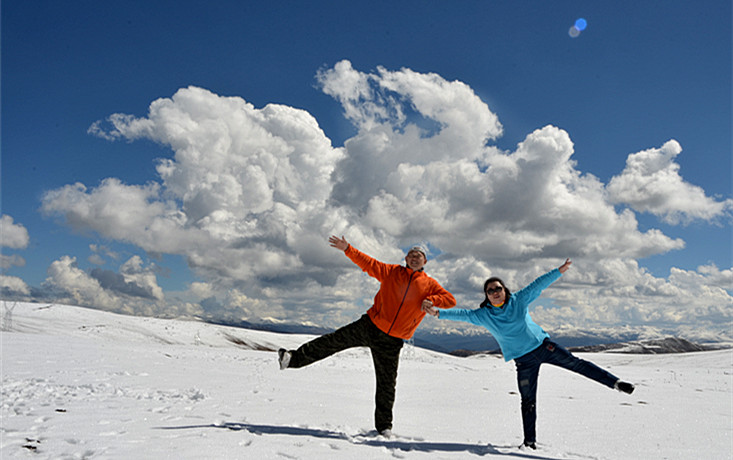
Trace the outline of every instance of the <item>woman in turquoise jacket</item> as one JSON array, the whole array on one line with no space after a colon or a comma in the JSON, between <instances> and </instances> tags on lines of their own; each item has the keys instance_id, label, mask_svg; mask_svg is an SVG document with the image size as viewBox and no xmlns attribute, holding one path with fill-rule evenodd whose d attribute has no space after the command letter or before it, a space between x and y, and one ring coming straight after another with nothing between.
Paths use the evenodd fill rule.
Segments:
<instances>
[{"instance_id":1,"label":"woman in turquoise jacket","mask_svg":"<svg viewBox=\"0 0 733 460\"><path fill-rule=\"evenodd\" d=\"M541 276L524 288L515 293L511 293L502 280L496 277L490 278L484 283L485 299L477 310L455 309L441 310L428 306L425 309L427 313L440 318L466 322L485 327L494 337L500 345L505 361L514 360L517 371L517 378L521 399L521 406L524 435L523 447L536 448L536 400L538 375L541 364L548 363L573 371L607 386L629 394L635 389L633 384L622 381L607 371L588 361L577 358L564 348L550 340L550 336L538 325L532 319L529 314L529 304L540 296L541 292L562 276L569 268L572 262L568 258L563 265Z\"/></svg>"}]
</instances>

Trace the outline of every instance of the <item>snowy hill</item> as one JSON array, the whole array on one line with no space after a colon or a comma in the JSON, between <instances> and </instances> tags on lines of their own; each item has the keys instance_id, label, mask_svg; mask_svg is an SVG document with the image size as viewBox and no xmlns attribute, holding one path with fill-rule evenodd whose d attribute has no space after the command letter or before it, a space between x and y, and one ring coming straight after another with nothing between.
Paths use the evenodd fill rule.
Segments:
<instances>
[{"instance_id":1,"label":"snowy hill","mask_svg":"<svg viewBox=\"0 0 733 460\"><path fill-rule=\"evenodd\" d=\"M374 378L368 350L351 349L304 369L279 371L273 349L295 347L312 337L233 328L189 320L168 320L118 315L84 308L56 305L19 304L3 318L2 347L2 418L0 458L199 459L390 459L540 458L545 459L730 459L733 417L731 413L732 349L675 355L579 354L638 384L636 392L628 397L563 370L543 366L539 396L538 451L527 452L516 449L522 438L514 365L492 355L460 358L409 346L402 351L395 408L395 438L385 439L372 434Z\"/></svg>"}]
</instances>

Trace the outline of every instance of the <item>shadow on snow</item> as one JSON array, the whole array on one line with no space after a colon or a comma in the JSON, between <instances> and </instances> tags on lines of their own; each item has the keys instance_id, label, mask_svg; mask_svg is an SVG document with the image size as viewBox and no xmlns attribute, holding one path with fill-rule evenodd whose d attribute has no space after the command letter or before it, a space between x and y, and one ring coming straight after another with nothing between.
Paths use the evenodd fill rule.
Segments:
<instances>
[{"instance_id":1,"label":"shadow on snow","mask_svg":"<svg viewBox=\"0 0 733 460\"><path fill-rule=\"evenodd\" d=\"M355 444L407 451L428 452L466 452L480 456L489 455L500 455L543 460L552 460L552 457L546 457L526 452L504 452L497 450L498 448L509 449L517 449L516 446L497 446L460 443L428 442L422 440L396 439L387 439L378 436L375 431L352 436L346 434L342 432L323 429L286 426L263 425L234 422L226 422L219 424L192 425L159 427L156 429L171 430L181 430L206 428L227 429L234 431L245 431L257 435L275 435L306 436L320 438L342 440Z\"/></svg>"}]
</instances>

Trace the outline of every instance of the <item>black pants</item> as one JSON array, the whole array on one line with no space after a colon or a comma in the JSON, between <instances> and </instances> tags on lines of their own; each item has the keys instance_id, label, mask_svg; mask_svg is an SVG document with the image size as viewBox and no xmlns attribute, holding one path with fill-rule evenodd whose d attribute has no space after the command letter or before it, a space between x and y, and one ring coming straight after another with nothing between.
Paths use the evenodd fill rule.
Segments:
<instances>
[{"instance_id":1,"label":"black pants","mask_svg":"<svg viewBox=\"0 0 733 460\"><path fill-rule=\"evenodd\" d=\"M331 333L322 336L304 344L295 351L291 351L292 355L289 365L290 368L301 368L346 349L360 346L369 347L373 359L376 377L375 414L375 424L377 431L381 431L392 428L392 411L395 399L395 391L400 351L403 345L403 339L390 336L383 332L374 325L366 313L358 320Z\"/></svg>"}]
</instances>

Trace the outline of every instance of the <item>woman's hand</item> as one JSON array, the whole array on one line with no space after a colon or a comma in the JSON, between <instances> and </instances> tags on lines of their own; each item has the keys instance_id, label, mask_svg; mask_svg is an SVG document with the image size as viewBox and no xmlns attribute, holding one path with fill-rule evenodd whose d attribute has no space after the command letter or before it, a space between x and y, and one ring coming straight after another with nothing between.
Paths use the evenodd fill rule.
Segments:
<instances>
[{"instance_id":1,"label":"woman's hand","mask_svg":"<svg viewBox=\"0 0 733 460\"><path fill-rule=\"evenodd\" d=\"M431 315L431 316L438 317L439 315L439 311L433 304L430 300L426 299L422 302L421 308L424 312Z\"/></svg>"},{"instance_id":2,"label":"woman's hand","mask_svg":"<svg viewBox=\"0 0 733 460\"><path fill-rule=\"evenodd\" d=\"M563 274L569 269L571 264L572 264L572 261L568 258L563 265L562 265L557 269L559 270L561 274Z\"/></svg>"}]
</instances>

